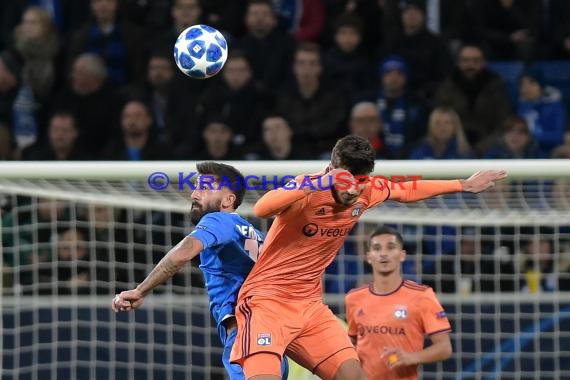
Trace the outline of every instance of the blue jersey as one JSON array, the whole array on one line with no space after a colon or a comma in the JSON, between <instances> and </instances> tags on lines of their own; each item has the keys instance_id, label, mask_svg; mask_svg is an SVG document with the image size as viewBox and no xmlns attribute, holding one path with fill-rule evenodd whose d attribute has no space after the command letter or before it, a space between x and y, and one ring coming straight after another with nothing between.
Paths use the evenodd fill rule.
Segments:
<instances>
[{"instance_id":1,"label":"blue jersey","mask_svg":"<svg viewBox=\"0 0 570 380\"><path fill-rule=\"evenodd\" d=\"M201 241L205 249L200 254L200 269L202 270L210 302L210 311L218 326L227 317L234 314L238 293L242 284L251 270L256 260L263 241L263 235L246 220L236 213L214 212L203 216L193 232L189 235Z\"/></svg>"}]
</instances>

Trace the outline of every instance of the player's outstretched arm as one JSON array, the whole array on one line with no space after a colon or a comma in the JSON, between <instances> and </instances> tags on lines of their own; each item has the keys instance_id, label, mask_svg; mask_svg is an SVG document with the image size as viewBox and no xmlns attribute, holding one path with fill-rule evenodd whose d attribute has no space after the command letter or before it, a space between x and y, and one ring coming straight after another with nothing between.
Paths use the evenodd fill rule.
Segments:
<instances>
[{"instance_id":1,"label":"player's outstretched arm","mask_svg":"<svg viewBox=\"0 0 570 380\"><path fill-rule=\"evenodd\" d=\"M388 183L391 189L389 199L401 202L413 202L445 194L465 191L466 192L478 193L486 190L494 186L496 181L502 180L507 177L506 171L491 170L476 173L464 180L424 180L412 181L401 183Z\"/></svg>"},{"instance_id":2,"label":"player's outstretched arm","mask_svg":"<svg viewBox=\"0 0 570 380\"><path fill-rule=\"evenodd\" d=\"M400 348L390 347L385 347L382 356L383 359L387 361L388 365L392 368L409 366L413 366L441 361L448 359L452 353L452 346L449 333L447 332L440 333L430 336L431 341L431 345L418 352L406 352Z\"/></svg>"},{"instance_id":3,"label":"player's outstretched arm","mask_svg":"<svg viewBox=\"0 0 570 380\"><path fill-rule=\"evenodd\" d=\"M186 236L180 243L170 250L149 274L144 281L139 284L135 289L124 291L117 295L113 300L112 306L114 311L128 311L136 309L142 305L145 297L152 289L168 280L196 256L204 249L202 242L194 237Z\"/></svg>"},{"instance_id":4,"label":"player's outstretched arm","mask_svg":"<svg viewBox=\"0 0 570 380\"><path fill-rule=\"evenodd\" d=\"M272 190L263 195L256 203L254 207L254 212L257 217L264 218L270 217L278 214L284 211L296 202L304 198L309 194L316 191L329 190L333 185L339 181L339 173L345 173L349 175L344 178L353 177L346 170L340 169L334 169L328 173L316 178L312 179L308 176L300 176L282 188Z\"/></svg>"}]
</instances>

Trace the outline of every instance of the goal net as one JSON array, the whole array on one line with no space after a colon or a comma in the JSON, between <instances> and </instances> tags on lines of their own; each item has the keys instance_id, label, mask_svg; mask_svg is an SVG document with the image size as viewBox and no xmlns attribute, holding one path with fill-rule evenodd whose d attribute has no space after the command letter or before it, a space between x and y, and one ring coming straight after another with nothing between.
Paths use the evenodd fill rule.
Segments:
<instances>
[{"instance_id":1,"label":"goal net","mask_svg":"<svg viewBox=\"0 0 570 380\"><path fill-rule=\"evenodd\" d=\"M164 254L193 228L189 220L191 181L195 162L158 162L146 163L0 163L0 187L2 255L2 378L99 378L224 379L220 343L210 315L198 262L193 262L171 280L154 291L142 308L132 313L113 313L109 305L115 293L138 284ZM403 178L466 178L476 170L498 168L508 170L510 178L483 194L452 194L422 202L403 204L388 202L364 214L325 275L325 299L342 320L345 292L370 280L370 271L363 259L368 234L381 223L393 226L404 234L408 256L403 268L406 277L433 286L452 321L454 356L442 363L422 367L423 379L570 379L570 265L570 162L559 160L443 162L377 162L375 174L399 181ZM233 162L244 174L254 176L240 212L265 232L270 221L253 218L252 207L267 186L279 185L281 177L320 171L327 162Z\"/></svg>"}]
</instances>

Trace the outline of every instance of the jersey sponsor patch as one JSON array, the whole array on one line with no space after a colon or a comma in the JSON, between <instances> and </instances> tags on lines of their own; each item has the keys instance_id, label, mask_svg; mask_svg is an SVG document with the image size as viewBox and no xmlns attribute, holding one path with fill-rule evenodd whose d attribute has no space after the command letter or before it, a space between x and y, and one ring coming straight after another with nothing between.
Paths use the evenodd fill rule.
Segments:
<instances>
[{"instance_id":1,"label":"jersey sponsor patch","mask_svg":"<svg viewBox=\"0 0 570 380\"><path fill-rule=\"evenodd\" d=\"M394 313L395 318L399 320L402 320L407 318L408 312L407 307L404 305L400 305L396 306Z\"/></svg>"},{"instance_id":2,"label":"jersey sponsor patch","mask_svg":"<svg viewBox=\"0 0 570 380\"><path fill-rule=\"evenodd\" d=\"M271 333L259 333L257 337L257 344L260 346L267 346L271 345Z\"/></svg>"}]
</instances>

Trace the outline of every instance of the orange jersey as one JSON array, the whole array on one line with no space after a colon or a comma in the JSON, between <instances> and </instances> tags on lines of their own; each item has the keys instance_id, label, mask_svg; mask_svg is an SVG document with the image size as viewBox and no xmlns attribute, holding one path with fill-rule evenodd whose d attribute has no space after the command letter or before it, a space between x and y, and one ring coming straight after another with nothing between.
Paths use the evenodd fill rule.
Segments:
<instances>
[{"instance_id":1,"label":"orange jersey","mask_svg":"<svg viewBox=\"0 0 570 380\"><path fill-rule=\"evenodd\" d=\"M393 292L386 294L376 294L369 285L357 288L349 292L346 297L346 315L349 336L356 340L356 348L365 373L371 379L417 379L417 367L393 369L389 368L386 359L381 357L384 347L398 347L407 352L415 352L423 350L425 336L451 331L451 327L444 310L430 286L420 285L410 280L404 280L399 288Z\"/></svg>"},{"instance_id":2,"label":"orange jersey","mask_svg":"<svg viewBox=\"0 0 570 380\"><path fill-rule=\"evenodd\" d=\"M259 257L251 272L242 286L239 299L254 295L292 299L320 299L322 295L322 277L326 268L334 259L349 233L364 211L389 199L405 202L415 201L441 194L461 191L462 185L457 179L448 181L423 181L399 183L392 186L390 182L383 186L367 184L355 203L348 207L336 202L331 190L316 191L307 195L302 189L290 190L282 188L267 193L255 204L255 214L260 217L267 217L277 215L267 235ZM297 183L302 183L304 176L296 177ZM310 177L316 178L319 174Z\"/></svg>"}]
</instances>

